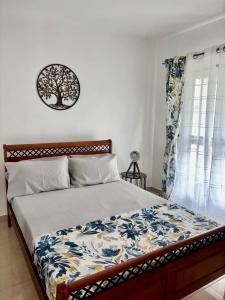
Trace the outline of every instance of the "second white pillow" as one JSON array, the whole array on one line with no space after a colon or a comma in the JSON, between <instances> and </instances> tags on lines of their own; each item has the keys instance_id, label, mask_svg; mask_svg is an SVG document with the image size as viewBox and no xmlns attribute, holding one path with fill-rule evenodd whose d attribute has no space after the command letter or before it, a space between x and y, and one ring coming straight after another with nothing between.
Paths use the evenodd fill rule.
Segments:
<instances>
[{"instance_id":1,"label":"second white pillow","mask_svg":"<svg viewBox=\"0 0 225 300\"><path fill-rule=\"evenodd\" d=\"M75 187L83 186L87 185L91 185L110 182L120 180L117 164L117 158L115 154L105 154L107 155L91 156L83 156L73 157L69 158L69 170L71 177L71 185Z\"/></svg>"}]
</instances>

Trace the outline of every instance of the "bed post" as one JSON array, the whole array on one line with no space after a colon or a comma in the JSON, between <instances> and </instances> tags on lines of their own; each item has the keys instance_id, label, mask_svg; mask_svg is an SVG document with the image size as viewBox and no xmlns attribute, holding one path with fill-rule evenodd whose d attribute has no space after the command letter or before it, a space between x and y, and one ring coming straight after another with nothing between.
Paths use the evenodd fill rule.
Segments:
<instances>
[{"instance_id":1,"label":"bed post","mask_svg":"<svg viewBox=\"0 0 225 300\"><path fill-rule=\"evenodd\" d=\"M109 141L109 153L112 153L112 140L111 139L107 140Z\"/></svg>"},{"instance_id":2,"label":"bed post","mask_svg":"<svg viewBox=\"0 0 225 300\"><path fill-rule=\"evenodd\" d=\"M7 198L7 194L8 184L5 176L5 183L6 199L7 211L7 215L8 227L10 228L12 225L10 215L10 211L8 202ZM5 143L3 146L4 154L4 162L7 162L7 151ZM5 168L4 169L5 171Z\"/></svg>"},{"instance_id":3,"label":"bed post","mask_svg":"<svg viewBox=\"0 0 225 300\"><path fill-rule=\"evenodd\" d=\"M66 300L68 298L69 294L67 287L67 286L64 282L62 283L57 285L56 300Z\"/></svg>"}]
</instances>

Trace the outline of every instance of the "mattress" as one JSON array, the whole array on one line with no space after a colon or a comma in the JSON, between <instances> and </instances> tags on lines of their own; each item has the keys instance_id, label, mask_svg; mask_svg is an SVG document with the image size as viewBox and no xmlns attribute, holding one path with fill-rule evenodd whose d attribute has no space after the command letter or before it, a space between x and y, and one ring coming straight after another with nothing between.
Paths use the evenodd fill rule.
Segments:
<instances>
[{"instance_id":1,"label":"mattress","mask_svg":"<svg viewBox=\"0 0 225 300\"><path fill-rule=\"evenodd\" d=\"M28 247L31 253L33 252L34 240L41 235L62 229L84 224L90 221L96 220L146 207L150 207L158 204L162 204L168 201L158 196L143 190L127 182L121 180L115 182L78 188L72 188L64 190L60 190L18 197L14 198L12 202L12 207Z\"/></svg>"}]
</instances>

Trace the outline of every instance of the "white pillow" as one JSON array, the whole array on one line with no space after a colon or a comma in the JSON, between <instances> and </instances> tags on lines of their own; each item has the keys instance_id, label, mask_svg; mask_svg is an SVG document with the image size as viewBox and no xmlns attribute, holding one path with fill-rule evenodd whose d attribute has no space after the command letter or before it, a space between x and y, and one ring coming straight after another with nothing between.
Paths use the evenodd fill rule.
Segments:
<instances>
[{"instance_id":1,"label":"white pillow","mask_svg":"<svg viewBox=\"0 0 225 300\"><path fill-rule=\"evenodd\" d=\"M41 192L69 188L68 158L65 156L60 157L55 157L55 159L47 160L41 160L37 159L31 160L27 160L16 162L9 162L5 164L7 170L8 182L8 194L7 192L8 200L10 201L17 196L27 195Z\"/></svg>"},{"instance_id":2,"label":"white pillow","mask_svg":"<svg viewBox=\"0 0 225 300\"><path fill-rule=\"evenodd\" d=\"M117 158L115 154L105 154L107 155L102 155L88 156L90 155L74 157L69 158L69 170L71 177L71 185L75 187L89 185L104 183L120 180L117 164Z\"/></svg>"}]
</instances>

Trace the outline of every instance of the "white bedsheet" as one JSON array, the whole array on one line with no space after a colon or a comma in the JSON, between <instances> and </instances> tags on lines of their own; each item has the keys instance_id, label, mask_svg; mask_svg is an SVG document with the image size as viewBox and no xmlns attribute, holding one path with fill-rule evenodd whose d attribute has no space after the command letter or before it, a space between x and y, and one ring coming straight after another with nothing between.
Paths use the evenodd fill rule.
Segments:
<instances>
[{"instance_id":1,"label":"white bedsheet","mask_svg":"<svg viewBox=\"0 0 225 300\"><path fill-rule=\"evenodd\" d=\"M25 196L15 197L12 202L12 207L29 249L32 253L34 239L40 235L53 231L74 226L98 219L121 213L138 209L144 207L149 207L157 204L161 204L167 202L162 198L157 196L122 180L115 182L85 187L54 191Z\"/></svg>"}]
</instances>

